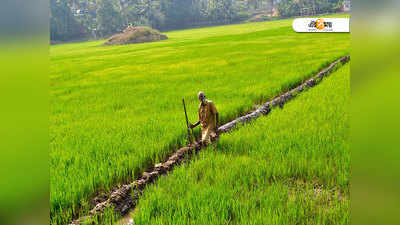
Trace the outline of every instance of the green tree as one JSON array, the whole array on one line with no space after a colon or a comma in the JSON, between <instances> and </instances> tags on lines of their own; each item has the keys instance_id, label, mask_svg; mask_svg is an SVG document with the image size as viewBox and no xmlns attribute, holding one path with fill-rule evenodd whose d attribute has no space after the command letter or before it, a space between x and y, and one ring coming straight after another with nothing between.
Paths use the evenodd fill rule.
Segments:
<instances>
[{"instance_id":1,"label":"green tree","mask_svg":"<svg viewBox=\"0 0 400 225\"><path fill-rule=\"evenodd\" d=\"M114 34L118 32L121 32L123 28L123 21L120 14L114 7L110 0L100 0L98 1L97 16L97 30L99 35L103 37Z\"/></svg>"},{"instance_id":2,"label":"green tree","mask_svg":"<svg viewBox=\"0 0 400 225\"><path fill-rule=\"evenodd\" d=\"M165 20L166 28L169 29L174 29L188 27L193 21L192 14L193 4L194 0L167 0L165 1L161 1L161 11L165 16Z\"/></svg>"},{"instance_id":3,"label":"green tree","mask_svg":"<svg viewBox=\"0 0 400 225\"><path fill-rule=\"evenodd\" d=\"M58 0L50 0L50 40L55 41L66 41L82 37L87 33L87 29L78 22L74 17L66 1Z\"/></svg>"},{"instance_id":4,"label":"green tree","mask_svg":"<svg viewBox=\"0 0 400 225\"><path fill-rule=\"evenodd\" d=\"M342 4L342 0L284 0L279 3L278 9L281 17L300 16L313 15L317 14L337 12L341 8L339 4Z\"/></svg>"}]
</instances>

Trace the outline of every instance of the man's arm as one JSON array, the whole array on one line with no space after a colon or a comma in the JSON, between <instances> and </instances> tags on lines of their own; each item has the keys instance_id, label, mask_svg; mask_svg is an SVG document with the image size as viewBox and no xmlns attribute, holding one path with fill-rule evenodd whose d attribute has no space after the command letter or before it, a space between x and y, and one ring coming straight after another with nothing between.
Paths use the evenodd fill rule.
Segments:
<instances>
[{"instance_id":1,"label":"man's arm","mask_svg":"<svg viewBox=\"0 0 400 225\"><path fill-rule=\"evenodd\" d=\"M194 124L189 124L190 128L192 129L199 125L200 123L200 121L198 121Z\"/></svg>"},{"instance_id":2,"label":"man's arm","mask_svg":"<svg viewBox=\"0 0 400 225\"><path fill-rule=\"evenodd\" d=\"M199 107L198 112L199 118L198 116L199 120L194 124L191 124L190 122L189 126L191 129L192 129L199 125L200 123L200 105Z\"/></svg>"}]
</instances>

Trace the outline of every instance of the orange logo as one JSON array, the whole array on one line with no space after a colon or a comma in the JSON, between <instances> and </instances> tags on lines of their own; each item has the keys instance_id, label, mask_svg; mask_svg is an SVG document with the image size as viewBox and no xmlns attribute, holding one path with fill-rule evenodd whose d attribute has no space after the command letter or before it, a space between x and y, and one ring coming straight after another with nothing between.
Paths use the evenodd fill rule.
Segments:
<instances>
[{"instance_id":1,"label":"orange logo","mask_svg":"<svg viewBox=\"0 0 400 225\"><path fill-rule=\"evenodd\" d=\"M317 19L315 23L316 28L319 30L321 30L325 28L325 21L321 18L319 19Z\"/></svg>"}]
</instances>

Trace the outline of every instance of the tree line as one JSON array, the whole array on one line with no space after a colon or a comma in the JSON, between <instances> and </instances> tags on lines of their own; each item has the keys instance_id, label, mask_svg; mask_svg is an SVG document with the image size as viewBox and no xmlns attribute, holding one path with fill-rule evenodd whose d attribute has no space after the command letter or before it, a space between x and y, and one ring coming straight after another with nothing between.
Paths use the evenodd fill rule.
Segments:
<instances>
[{"instance_id":1,"label":"tree line","mask_svg":"<svg viewBox=\"0 0 400 225\"><path fill-rule=\"evenodd\" d=\"M156 29L163 30L181 29L190 27L236 23L244 21L255 14L264 12L271 15L272 9L277 9L280 17L287 17L307 14L311 15L321 13L338 11L343 0L50 0L50 39L54 41L65 41L83 38L103 38L121 31L130 24L137 25L149 26Z\"/></svg>"}]
</instances>

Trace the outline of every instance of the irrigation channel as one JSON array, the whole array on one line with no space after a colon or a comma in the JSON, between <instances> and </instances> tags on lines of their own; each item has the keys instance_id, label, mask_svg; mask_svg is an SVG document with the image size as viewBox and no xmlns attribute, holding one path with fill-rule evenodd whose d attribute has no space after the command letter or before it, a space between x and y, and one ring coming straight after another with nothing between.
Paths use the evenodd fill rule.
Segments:
<instances>
[{"instance_id":1,"label":"irrigation channel","mask_svg":"<svg viewBox=\"0 0 400 225\"><path fill-rule=\"evenodd\" d=\"M96 204L87 216L81 217L71 222L70 225L77 225L95 215L101 215L107 207L112 207L116 213L125 216L120 222L120 224L128 225L132 224L132 220L130 217L129 212L135 208L136 204L146 185L151 185L160 175L165 175L175 167L179 165L184 161L190 160L191 156L206 146L195 143L181 148L176 151L165 161L157 164L150 168L139 177L138 179L131 183L123 185L119 187L115 187L106 199ZM348 55L335 61L316 75L305 81L296 87L276 97L262 105L256 110L238 118L219 127L218 132L219 135L230 131L238 124L244 124L263 115L267 115L274 107L278 106L282 107L287 102L301 92L316 85L325 77L335 70L339 66L344 64L350 61L350 56Z\"/></svg>"}]
</instances>

